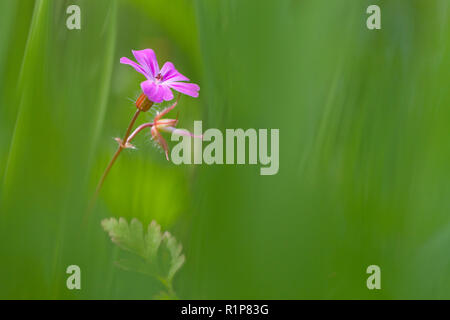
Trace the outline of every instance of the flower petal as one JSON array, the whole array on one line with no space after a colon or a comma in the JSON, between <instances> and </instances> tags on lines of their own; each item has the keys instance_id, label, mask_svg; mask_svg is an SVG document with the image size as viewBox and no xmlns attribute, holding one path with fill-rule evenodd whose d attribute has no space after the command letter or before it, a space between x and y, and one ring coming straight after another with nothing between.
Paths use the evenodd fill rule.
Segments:
<instances>
[{"instance_id":1,"label":"flower petal","mask_svg":"<svg viewBox=\"0 0 450 320\"><path fill-rule=\"evenodd\" d=\"M164 89L162 85L158 84L157 84L151 80L147 80L141 83L141 85L142 90L147 96L147 98L156 103L160 103L163 101L164 93Z\"/></svg>"},{"instance_id":2,"label":"flower petal","mask_svg":"<svg viewBox=\"0 0 450 320\"><path fill-rule=\"evenodd\" d=\"M199 95L198 90L199 92L200 88L197 84L192 83L174 82L170 82L172 83L167 83L167 85L177 91L190 96L194 97L198 97Z\"/></svg>"},{"instance_id":3,"label":"flower petal","mask_svg":"<svg viewBox=\"0 0 450 320\"><path fill-rule=\"evenodd\" d=\"M146 72L140 65L133 61L125 57L123 57L120 59L120 63L123 64L127 64L131 66L138 72L144 75L146 75Z\"/></svg>"},{"instance_id":4,"label":"flower petal","mask_svg":"<svg viewBox=\"0 0 450 320\"><path fill-rule=\"evenodd\" d=\"M189 78L186 77L177 71L174 66L172 62L166 62L163 66L160 72L163 78L164 83L165 82L182 81L189 81Z\"/></svg>"},{"instance_id":5,"label":"flower petal","mask_svg":"<svg viewBox=\"0 0 450 320\"><path fill-rule=\"evenodd\" d=\"M149 78L155 78L159 73L159 66L154 51L151 49L145 49L143 50L136 50L138 51L133 50L132 52L138 62L146 72Z\"/></svg>"},{"instance_id":6,"label":"flower petal","mask_svg":"<svg viewBox=\"0 0 450 320\"><path fill-rule=\"evenodd\" d=\"M166 101L171 101L173 98L174 97L171 89L166 85L162 84L161 86L163 91L163 99Z\"/></svg>"}]
</instances>

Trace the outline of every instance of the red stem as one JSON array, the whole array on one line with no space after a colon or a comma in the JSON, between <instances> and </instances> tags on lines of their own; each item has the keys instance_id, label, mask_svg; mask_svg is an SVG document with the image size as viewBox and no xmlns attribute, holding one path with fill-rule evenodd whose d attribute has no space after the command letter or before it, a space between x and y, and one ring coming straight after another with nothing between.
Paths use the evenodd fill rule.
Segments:
<instances>
[{"instance_id":1,"label":"red stem","mask_svg":"<svg viewBox=\"0 0 450 320\"><path fill-rule=\"evenodd\" d=\"M127 143L131 142L138 133L144 129L148 127L151 127L155 124L153 123L144 123L135 129L131 135L130 134L126 142Z\"/></svg>"},{"instance_id":2,"label":"red stem","mask_svg":"<svg viewBox=\"0 0 450 320\"><path fill-rule=\"evenodd\" d=\"M113 165L123 149L124 149L124 144L125 144L136 121L141 111L140 109L137 109L128 127L124 137L113 157L109 163L102 176L98 184L94 195L91 201L91 203L90 207L92 208L92 207L96 200L104 182Z\"/></svg>"}]
</instances>

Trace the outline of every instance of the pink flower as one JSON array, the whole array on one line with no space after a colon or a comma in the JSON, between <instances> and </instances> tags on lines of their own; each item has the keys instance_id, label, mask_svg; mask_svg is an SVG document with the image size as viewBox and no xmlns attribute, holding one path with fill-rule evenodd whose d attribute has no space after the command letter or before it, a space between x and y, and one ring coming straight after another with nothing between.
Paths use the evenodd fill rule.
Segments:
<instances>
[{"instance_id":1,"label":"pink flower","mask_svg":"<svg viewBox=\"0 0 450 320\"><path fill-rule=\"evenodd\" d=\"M148 79L140 84L143 91L152 102L159 103L165 101L169 101L173 99L172 89L184 94L194 97L198 97L200 88L197 84L184 82L190 80L175 69L174 65L170 62L166 62L160 70L154 51L151 49L146 49L144 50L132 51L138 63L135 62L125 57L120 58L120 63L130 65L137 71L145 76Z\"/></svg>"}]
</instances>

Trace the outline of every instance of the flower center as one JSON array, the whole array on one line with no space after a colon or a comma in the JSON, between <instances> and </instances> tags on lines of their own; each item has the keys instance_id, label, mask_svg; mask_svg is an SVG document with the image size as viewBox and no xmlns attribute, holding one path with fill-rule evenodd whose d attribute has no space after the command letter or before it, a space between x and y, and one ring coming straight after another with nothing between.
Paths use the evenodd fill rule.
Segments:
<instances>
[{"instance_id":1,"label":"flower center","mask_svg":"<svg viewBox=\"0 0 450 320\"><path fill-rule=\"evenodd\" d=\"M161 81L163 80L163 77L160 72L155 78L156 80Z\"/></svg>"}]
</instances>

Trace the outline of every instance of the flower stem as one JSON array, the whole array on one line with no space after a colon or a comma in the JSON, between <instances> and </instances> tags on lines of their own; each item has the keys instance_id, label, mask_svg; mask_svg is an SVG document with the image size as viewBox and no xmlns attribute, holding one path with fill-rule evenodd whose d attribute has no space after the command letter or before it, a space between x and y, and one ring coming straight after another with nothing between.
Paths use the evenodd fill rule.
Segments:
<instances>
[{"instance_id":1,"label":"flower stem","mask_svg":"<svg viewBox=\"0 0 450 320\"><path fill-rule=\"evenodd\" d=\"M144 123L135 129L132 134L131 133L127 139L126 143L127 143L131 142L138 133L144 129L148 127L151 127L155 124L153 123Z\"/></svg>"},{"instance_id":2,"label":"flower stem","mask_svg":"<svg viewBox=\"0 0 450 320\"><path fill-rule=\"evenodd\" d=\"M167 291L167 293L170 299L175 300L179 300L173 288L172 281L165 278L159 277L157 277L158 279L166 289Z\"/></svg>"},{"instance_id":3,"label":"flower stem","mask_svg":"<svg viewBox=\"0 0 450 320\"><path fill-rule=\"evenodd\" d=\"M91 201L91 203L89 207L92 208L95 203L96 200L104 182L113 165L120 154L124 148L124 146L139 115L141 111L140 109L137 109L128 127L124 137L121 144L120 142L119 146L113 157L109 163L102 176L98 184L94 195Z\"/></svg>"}]
</instances>

